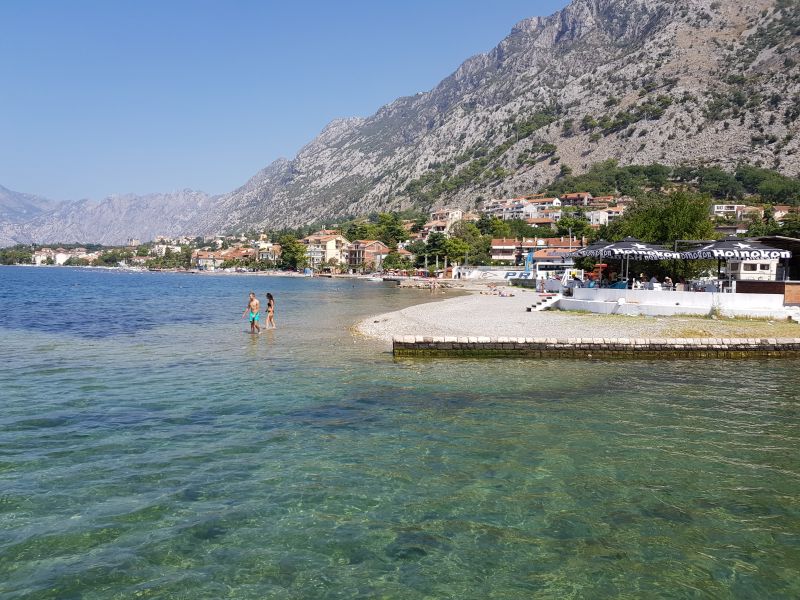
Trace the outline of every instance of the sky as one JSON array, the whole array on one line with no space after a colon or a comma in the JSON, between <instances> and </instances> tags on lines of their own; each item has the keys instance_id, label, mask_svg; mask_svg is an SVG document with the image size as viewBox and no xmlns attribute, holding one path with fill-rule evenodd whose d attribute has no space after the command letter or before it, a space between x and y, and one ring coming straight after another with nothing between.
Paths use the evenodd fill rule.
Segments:
<instances>
[{"instance_id":1,"label":"sky","mask_svg":"<svg viewBox=\"0 0 800 600\"><path fill-rule=\"evenodd\" d=\"M225 1L221 0L70 0L1 0L0 17L0 186L57 200L99 199L110 194L164 192L190 188L214 194L233 190L278 157L291 158L333 118L367 116L395 98L429 90L472 55L491 50L522 18L550 15L567 4L567 0L370 0Z\"/></svg>"}]
</instances>

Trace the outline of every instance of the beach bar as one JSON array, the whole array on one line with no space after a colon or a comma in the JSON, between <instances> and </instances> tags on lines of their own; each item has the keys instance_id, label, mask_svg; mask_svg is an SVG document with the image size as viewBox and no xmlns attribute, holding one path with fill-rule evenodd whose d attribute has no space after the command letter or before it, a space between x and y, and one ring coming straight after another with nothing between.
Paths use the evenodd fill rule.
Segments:
<instances>
[{"instance_id":1,"label":"beach bar","mask_svg":"<svg viewBox=\"0 0 800 600\"><path fill-rule=\"evenodd\" d=\"M631 237L616 244L598 245L577 251L575 256L610 257L621 250L638 260L647 259L717 260L719 264L727 262L726 279L700 281L691 286L683 285L665 289L659 284L646 284L643 289L588 287L574 287L570 295L559 300L556 307L563 310L582 310L596 313L653 316L699 315L800 320L800 281L776 280L778 261L787 261L780 270L783 280L791 273L791 261L800 249L800 241L792 238L769 238L762 241L730 237L682 252L664 252L661 247L649 248Z\"/></svg>"}]
</instances>

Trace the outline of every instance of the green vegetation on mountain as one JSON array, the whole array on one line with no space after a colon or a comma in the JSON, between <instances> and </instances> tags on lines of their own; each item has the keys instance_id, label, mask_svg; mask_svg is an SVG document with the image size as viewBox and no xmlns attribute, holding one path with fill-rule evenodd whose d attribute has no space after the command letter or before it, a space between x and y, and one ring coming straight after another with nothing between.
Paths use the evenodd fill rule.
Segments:
<instances>
[{"instance_id":1,"label":"green vegetation on mountain","mask_svg":"<svg viewBox=\"0 0 800 600\"><path fill-rule=\"evenodd\" d=\"M732 173L715 166L702 166L682 165L671 167L660 164L620 166L615 160L593 164L585 174L560 177L544 189L544 193L556 195L577 191L586 191L595 196L616 195L640 196L648 191L665 189L679 185L687 185L718 200L740 200L748 196L755 202L796 205L800 204L800 179L785 176L775 171L742 164Z\"/></svg>"},{"instance_id":2,"label":"green vegetation on mountain","mask_svg":"<svg viewBox=\"0 0 800 600\"><path fill-rule=\"evenodd\" d=\"M514 144L529 137L538 130L559 119L560 109L556 104L544 110L536 112L529 116L506 123L505 132L506 140L490 149L483 145L476 146L445 163L431 163L427 172L407 184L404 191L415 205L427 208L442 196L480 182L501 181L511 174L505 167L497 163ZM553 154L556 148L550 144L533 146L542 150L537 154Z\"/></svg>"}]
</instances>

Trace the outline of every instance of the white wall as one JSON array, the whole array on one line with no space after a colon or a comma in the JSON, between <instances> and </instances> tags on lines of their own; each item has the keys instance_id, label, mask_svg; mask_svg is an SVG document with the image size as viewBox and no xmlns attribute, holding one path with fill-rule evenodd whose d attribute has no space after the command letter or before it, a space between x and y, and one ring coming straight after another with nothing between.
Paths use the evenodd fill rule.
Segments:
<instances>
[{"instance_id":1,"label":"white wall","mask_svg":"<svg viewBox=\"0 0 800 600\"><path fill-rule=\"evenodd\" d=\"M777 294L752 294L654 291L648 290L621 290L598 288L576 288L572 298L565 298L559 301L558 308L565 310L584 310L597 313L659 316L680 315L708 315L715 307L723 316L764 317L784 319L790 315L783 305L784 296Z\"/></svg>"}]
</instances>

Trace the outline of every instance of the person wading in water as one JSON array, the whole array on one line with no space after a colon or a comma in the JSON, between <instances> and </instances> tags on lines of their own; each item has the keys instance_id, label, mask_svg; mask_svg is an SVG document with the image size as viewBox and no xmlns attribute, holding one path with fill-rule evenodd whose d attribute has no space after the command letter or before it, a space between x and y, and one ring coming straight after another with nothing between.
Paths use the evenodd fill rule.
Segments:
<instances>
[{"instance_id":1,"label":"person wading in water","mask_svg":"<svg viewBox=\"0 0 800 600\"><path fill-rule=\"evenodd\" d=\"M250 326L250 334L261 333L261 329L258 323L260 319L260 303L255 294L252 290L249 294L249 302L242 316L248 315Z\"/></svg>"},{"instance_id":2,"label":"person wading in water","mask_svg":"<svg viewBox=\"0 0 800 600\"><path fill-rule=\"evenodd\" d=\"M267 315L267 325L265 326L275 329L276 327L274 316L275 303L273 295L270 293L266 293L267 303L266 309Z\"/></svg>"}]
</instances>

